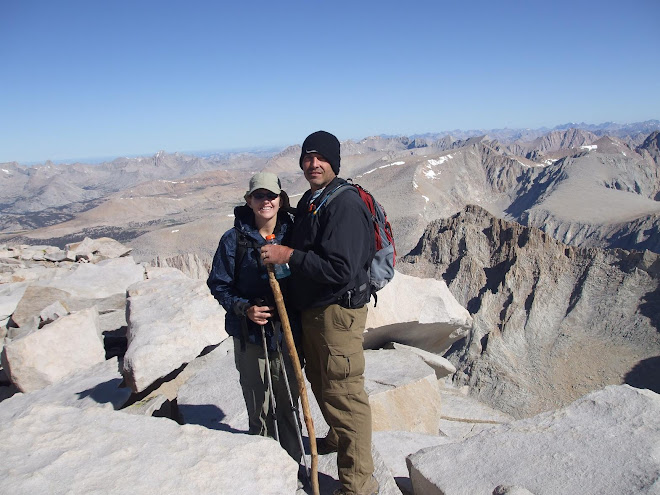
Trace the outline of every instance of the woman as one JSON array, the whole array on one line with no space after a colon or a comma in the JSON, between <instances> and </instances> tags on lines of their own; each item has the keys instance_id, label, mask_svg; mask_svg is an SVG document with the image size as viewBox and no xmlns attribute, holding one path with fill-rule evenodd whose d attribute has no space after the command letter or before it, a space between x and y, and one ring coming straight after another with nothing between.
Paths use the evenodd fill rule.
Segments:
<instances>
[{"instance_id":1,"label":"woman","mask_svg":"<svg viewBox=\"0 0 660 495\"><path fill-rule=\"evenodd\" d=\"M249 434L275 437L273 419L270 410L270 399L262 330L264 330L276 407L276 417L280 443L293 459L299 463L302 455L296 431L297 425L292 413L282 371L285 364L294 404L298 405L298 389L286 348L281 351L286 363L281 362L277 348L278 343L283 346L279 320L275 306L265 301L273 301L266 268L261 260L260 249L266 242L266 235L275 234L277 242L282 243L293 222L287 212L289 205L288 196L281 189L281 184L275 173L256 173L249 182L249 188L244 197L247 203L234 209L235 218L234 227L223 234L216 252L207 284L212 294L226 310L225 324L226 332L234 338L234 354L249 418ZM296 320L290 317L293 326Z\"/></svg>"}]
</instances>

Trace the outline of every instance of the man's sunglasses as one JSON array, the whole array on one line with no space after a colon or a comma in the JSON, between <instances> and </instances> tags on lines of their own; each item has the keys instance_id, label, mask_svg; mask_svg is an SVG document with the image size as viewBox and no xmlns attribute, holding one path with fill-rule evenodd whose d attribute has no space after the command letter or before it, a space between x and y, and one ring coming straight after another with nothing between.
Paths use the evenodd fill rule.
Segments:
<instances>
[{"instance_id":1,"label":"man's sunglasses","mask_svg":"<svg viewBox=\"0 0 660 495\"><path fill-rule=\"evenodd\" d=\"M258 192L254 192L251 196L255 199L259 201L266 199L270 200L271 201L275 200L279 195L271 192L264 193Z\"/></svg>"}]
</instances>

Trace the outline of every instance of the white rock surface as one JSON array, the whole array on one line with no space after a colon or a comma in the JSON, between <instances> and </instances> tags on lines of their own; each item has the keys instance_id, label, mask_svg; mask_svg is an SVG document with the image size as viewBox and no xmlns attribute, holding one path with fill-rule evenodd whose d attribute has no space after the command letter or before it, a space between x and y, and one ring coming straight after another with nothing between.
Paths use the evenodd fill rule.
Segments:
<instances>
[{"instance_id":1,"label":"white rock surface","mask_svg":"<svg viewBox=\"0 0 660 495\"><path fill-rule=\"evenodd\" d=\"M434 373L416 354L406 351L380 350L376 351L365 351L366 368L365 375L365 386L372 408L372 421L374 430L398 430L437 434L440 420L440 397ZM201 359L205 360L203 366L195 364L201 368L179 390L177 401L183 422L203 425L211 428L235 431L248 431L248 421L233 355L233 339L227 339L223 344ZM328 427L323 418L307 382L308 395L312 409L317 436L324 436Z\"/></svg>"},{"instance_id":2,"label":"white rock surface","mask_svg":"<svg viewBox=\"0 0 660 495\"><path fill-rule=\"evenodd\" d=\"M61 317L69 314L70 312L64 306L60 301L56 301L43 309L39 314L40 321L46 324L50 323Z\"/></svg>"},{"instance_id":3,"label":"white rock surface","mask_svg":"<svg viewBox=\"0 0 660 495\"><path fill-rule=\"evenodd\" d=\"M5 325L10 316L12 315L28 286L28 284L24 282L17 282L11 283L0 284L0 325Z\"/></svg>"},{"instance_id":4,"label":"white rock surface","mask_svg":"<svg viewBox=\"0 0 660 495\"><path fill-rule=\"evenodd\" d=\"M461 440L479 433L484 430L492 428L500 424L510 423L515 419L507 414L479 401L470 395L468 387L455 388L445 380L439 381L442 400L442 405L440 425L440 434L455 440Z\"/></svg>"},{"instance_id":5,"label":"white rock surface","mask_svg":"<svg viewBox=\"0 0 660 495\"><path fill-rule=\"evenodd\" d=\"M46 283L39 281L37 285L46 285L66 291L78 297L97 299L125 293L129 286L144 279L144 266L136 264L131 256L121 258L104 260L96 264L82 263L74 265L72 269L65 272L59 272L57 277Z\"/></svg>"},{"instance_id":6,"label":"white rock surface","mask_svg":"<svg viewBox=\"0 0 660 495\"><path fill-rule=\"evenodd\" d=\"M78 308L71 304L73 297L70 293L53 287L30 285L28 282L21 298L15 308L12 315L12 320L16 326L22 327L33 318L40 315L43 310L53 304L58 302L64 306L68 311L83 309L82 307Z\"/></svg>"},{"instance_id":7,"label":"white rock surface","mask_svg":"<svg viewBox=\"0 0 660 495\"><path fill-rule=\"evenodd\" d=\"M534 495L533 493L526 489L522 487L507 485L501 485L496 487L492 495Z\"/></svg>"},{"instance_id":8,"label":"white rock surface","mask_svg":"<svg viewBox=\"0 0 660 495\"><path fill-rule=\"evenodd\" d=\"M175 268L171 267L156 267L149 265L144 265L146 272L146 278L149 279L161 278L168 279L180 279L191 278L186 276L183 272Z\"/></svg>"},{"instance_id":9,"label":"white rock surface","mask_svg":"<svg viewBox=\"0 0 660 495\"><path fill-rule=\"evenodd\" d=\"M122 386L123 379L119 371L119 364L116 357L97 364L89 368L78 372L58 382L33 392L27 393L18 393L10 398L0 402L0 422L4 422L37 404L55 404L80 408L97 407L112 409L118 409L123 406L131 395L130 389Z\"/></svg>"},{"instance_id":10,"label":"white rock surface","mask_svg":"<svg viewBox=\"0 0 660 495\"><path fill-rule=\"evenodd\" d=\"M612 494L623 495L660 493L660 396L653 392L624 385L608 387L585 396L564 408L494 428L462 441L425 449L407 458L414 492L427 495L488 494L501 485L521 487L537 495L573 494L590 495Z\"/></svg>"},{"instance_id":11,"label":"white rock surface","mask_svg":"<svg viewBox=\"0 0 660 495\"><path fill-rule=\"evenodd\" d=\"M419 433L396 431L375 431L372 438L374 449L378 451L385 464L394 478L400 490L406 495L413 495L406 459L407 456L417 452L424 448L445 444L451 442L449 438Z\"/></svg>"},{"instance_id":12,"label":"white rock surface","mask_svg":"<svg viewBox=\"0 0 660 495\"><path fill-rule=\"evenodd\" d=\"M224 311L210 293L204 282L185 277L180 279L151 279L140 282L130 287L128 293L128 329L127 333L128 347L124 361L124 375L128 383L135 392L143 391L153 383L196 357L208 346L218 344L227 337L224 327Z\"/></svg>"},{"instance_id":13,"label":"white rock surface","mask_svg":"<svg viewBox=\"0 0 660 495\"><path fill-rule=\"evenodd\" d=\"M444 281L432 279L423 279L396 272L393 280L378 293L378 300L375 308L373 300L369 303L364 348L377 348L388 342L398 342L439 354L447 350L453 342L465 335L472 326L472 319L467 310L458 303L447 287Z\"/></svg>"},{"instance_id":14,"label":"white rock surface","mask_svg":"<svg viewBox=\"0 0 660 495\"><path fill-rule=\"evenodd\" d=\"M132 248L127 247L115 240L107 237L93 239L86 237L83 241L75 243L66 244L67 258L71 259L75 261L78 257L84 257L88 259L93 259L94 257L111 258L118 258L126 255L131 252Z\"/></svg>"},{"instance_id":15,"label":"white rock surface","mask_svg":"<svg viewBox=\"0 0 660 495\"><path fill-rule=\"evenodd\" d=\"M387 430L407 431L432 434L438 434L441 400L434 371L415 353L405 350L366 350L365 355L366 366L365 373L365 389L369 397L372 413L372 422L374 431Z\"/></svg>"},{"instance_id":16,"label":"white rock surface","mask_svg":"<svg viewBox=\"0 0 660 495\"><path fill-rule=\"evenodd\" d=\"M0 421L0 459L0 493L13 494L43 493L54 494L89 493L150 495L156 493L184 495L214 494L295 494L298 465L272 440L260 437L219 432L193 425L180 425L168 419L133 415L95 408L82 409L53 405L40 404L30 407L8 421Z\"/></svg>"},{"instance_id":17,"label":"white rock surface","mask_svg":"<svg viewBox=\"0 0 660 495\"><path fill-rule=\"evenodd\" d=\"M210 353L195 360L188 366L193 366L197 369L190 378L180 387L177 397L177 405L181 420L186 424L197 424L213 429L248 432L248 418L246 408L239 381L239 374L235 366L233 348L233 338L228 338Z\"/></svg>"},{"instance_id":18,"label":"white rock surface","mask_svg":"<svg viewBox=\"0 0 660 495\"><path fill-rule=\"evenodd\" d=\"M433 368L438 378L442 378L455 373L456 369L453 364L442 356L410 346L398 343L392 343L392 348L396 349L407 350L420 356L426 364Z\"/></svg>"},{"instance_id":19,"label":"white rock surface","mask_svg":"<svg viewBox=\"0 0 660 495\"><path fill-rule=\"evenodd\" d=\"M179 390L177 402L182 421L187 424L198 424L214 429L237 432L248 431L248 420L245 405L239 382L239 376L234 364L233 349L233 339L228 339L217 348L207 355L197 359L194 364L199 370ZM320 495L330 495L339 485L337 480L336 453L319 457ZM391 473L376 450L372 449L374 453L375 474L381 486L381 495L394 495L400 493ZM308 383L307 390L313 417L316 436L321 437L327 433L328 427L324 420ZM307 444L307 429L303 423L303 435ZM434 374L427 366L427 374ZM301 411L301 421L304 422Z\"/></svg>"},{"instance_id":20,"label":"white rock surface","mask_svg":"<svg viewBox=\"0 0 660 495\"><path fill-rule=\"evenodd\" d=\"M167 408L169 400L164 395L158 394L157 395L140 400L122 409L121 412L130 414L152 416L163 408Z\"/></svg>"},{"instance_id":21,"label":"white rock surface","mask_svg":"<svg viewBox=\"0 0 660 495\"><path fill-rule=\"evenodd\" d=\"M89 308L63 317L37 330L24 334L13 340L6 342L2 355L3 366L12 381L22 392L31 392L56 382L66 376L80 370L88 368L105 360L105 351L100 336L98 313L95 308Z\"/></svg>"}]
</instances>

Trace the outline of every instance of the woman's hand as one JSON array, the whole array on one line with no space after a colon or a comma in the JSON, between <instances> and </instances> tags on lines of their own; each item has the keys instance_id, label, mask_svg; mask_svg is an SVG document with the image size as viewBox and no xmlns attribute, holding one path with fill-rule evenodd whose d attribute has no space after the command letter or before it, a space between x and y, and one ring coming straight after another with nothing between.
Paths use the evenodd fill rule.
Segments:
<instances>
[{"instance_id":1,"label":"woman's hand","mask_svg":"<svg viewBox=\"0 0 660 495\"><path fill-rule=\"evenodd\" d=\"M281 245L275 245L267 244L261 247L261 257L264 263L273 264L281 264L288 263L291 256L294 250L289 247Z\"/></svg>"},{"instance_id":2,"label":"woman's hand","mask_svg":"<svg viewBox=\"0 0 660 495\"><path fill-rule=\"evenodd\" d=\"M273 316L273 312L275 308L272 306L260 306L254 305L250 306L246 312L247 317L252 321L258 325L263 325L267 324L269 318Z\"/></svg>"}]
</instances>

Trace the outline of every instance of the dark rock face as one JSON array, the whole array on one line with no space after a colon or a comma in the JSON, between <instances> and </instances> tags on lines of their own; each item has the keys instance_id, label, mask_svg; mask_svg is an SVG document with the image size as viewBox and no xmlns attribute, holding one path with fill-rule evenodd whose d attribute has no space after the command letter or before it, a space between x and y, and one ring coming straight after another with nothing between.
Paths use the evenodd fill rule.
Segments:
<instances>
[{"instance_id":1,"label":"dark rock face","mask_svg":"<svg viewBox=\"0 0 660 495\"><path fill-rule=\"evenodd\" d=\"M483 400L517 417L523 417L566 404L584 394L607 385L628 382L636 387L653 388L660 364L660 257L656 253L574 247L565 245L539 230L495 218L479 207L469 206L455 216L431 223L416 248L396 265L399 270L410 275L443 278L456 298L474 316L474 328L467 338L455 344L446 356L457 368L455 379L459 384L469 384Z\"/></svg>"}]
</instances>

